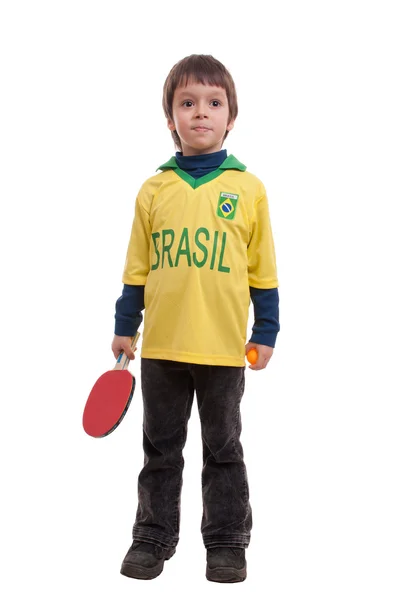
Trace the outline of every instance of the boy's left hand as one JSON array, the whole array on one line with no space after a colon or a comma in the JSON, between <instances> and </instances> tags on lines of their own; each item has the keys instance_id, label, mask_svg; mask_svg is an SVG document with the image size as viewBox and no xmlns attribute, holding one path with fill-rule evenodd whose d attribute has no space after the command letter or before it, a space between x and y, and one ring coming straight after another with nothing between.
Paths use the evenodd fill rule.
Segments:
<instances>
[{"instance_id":1,"label":"boy's left hand","mask_svg":"<svg viewBox=\"0 0 398 600\"><path fill-rule=\"evenodd\" d=\"M252 348L256 348L258 355L257 362L253 365L249 365L249 368L253 370L260 370L264 369L267 365L272 356L274 348L264 345L252 343L253 342L248 342L245 347L245 355Z\"/></svg>"}]
</instances>

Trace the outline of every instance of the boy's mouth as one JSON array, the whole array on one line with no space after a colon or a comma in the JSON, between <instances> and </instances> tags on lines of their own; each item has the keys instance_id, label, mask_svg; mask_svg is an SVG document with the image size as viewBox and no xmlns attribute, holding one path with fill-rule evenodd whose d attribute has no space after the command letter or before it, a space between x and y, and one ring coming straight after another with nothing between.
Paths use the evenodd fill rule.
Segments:
<instances>
[{"instance_id":1,"label":"boy's mouth","mask_svg":"<svg viewBox=\"0 0 398 600\"><path fill-rule=\"evenodd\" d=\"M206 127L205 127L197 126L199 127L195 127L194 130L197 131L202 132L206 131L210 131L210 129Z\"/></svg>"}]
</instances>

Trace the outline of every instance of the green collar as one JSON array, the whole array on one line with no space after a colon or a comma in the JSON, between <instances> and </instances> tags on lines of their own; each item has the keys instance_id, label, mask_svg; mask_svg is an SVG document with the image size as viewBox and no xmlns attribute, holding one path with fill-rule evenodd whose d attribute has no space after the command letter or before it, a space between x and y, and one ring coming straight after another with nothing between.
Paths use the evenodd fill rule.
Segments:
<instances>
[{"instance_id":1,"label":"green collar","mask_svg":"<svg viewBox=\"0 0 398 600\"><path fill-rule=\"evenodd\" d=\"M245 171L247 167L240 162L239 162L232 154L228 156L218 168L223 170L230 169L236 169L241 171ZM179 169L176 159L174 155L170 160L160 166L157 170L162 170L162 171L170 169Z\"/></svg>"},{"instance_id":2,"label":"green collar","mask_svg":"<svg viewBox=\"0 0 398 600\"><path fill-rule=\"evenodd\" d=\"M242 171L246 171L246 166L239 162L233 155L229 155L218 168L208 174L196 179L178 167L175 155L168 161L156 169L159 170L169 170L174 169L174 172L194 189L195 189L208 182L216 178L228 169L233 169Z\"/></svg>"}]
</instances>

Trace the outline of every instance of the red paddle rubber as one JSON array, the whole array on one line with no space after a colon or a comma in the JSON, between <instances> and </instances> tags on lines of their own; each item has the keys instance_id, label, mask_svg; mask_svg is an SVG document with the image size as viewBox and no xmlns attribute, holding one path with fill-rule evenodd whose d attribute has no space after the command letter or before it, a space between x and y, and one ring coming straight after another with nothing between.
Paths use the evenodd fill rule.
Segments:
<instances>
[{"instance_id":1,"label":"red paddle rubber","mask_svg":"<svg viewBox=\"0 0 398 600\"><path fill-rule=\"evenodd\" d=\"M112 370L101 375L93 387L88 398L83 415L83 427L86 433L93 437L104 437L113 431L119 424L123 418L129 406L134 391L135 383L135 379L130 371L126 369L124 370Z\"/></svg>"}]
</instances>

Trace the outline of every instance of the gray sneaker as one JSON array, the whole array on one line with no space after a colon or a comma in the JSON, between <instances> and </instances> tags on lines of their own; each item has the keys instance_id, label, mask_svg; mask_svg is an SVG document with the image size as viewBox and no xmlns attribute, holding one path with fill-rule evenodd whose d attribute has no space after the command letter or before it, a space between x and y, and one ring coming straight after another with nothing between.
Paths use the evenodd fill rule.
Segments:
<instances>
[{"instance_id":1,"label":"gray sneaker","mask_svg":"<svg viewBox=\"0 0 398 600\"><path fill-rule=\"evenodd\" d=\"M207 549L207 561L206 576L209 581L224 583L243 582L246 578L247 574L246 570L245 549L232 547L216 547Z\"/></svg>"},{"instance_id":2,"label":"gray sneaker","mask_svg":"<svg viewBox=\"0 0 398 600\"><path fill-rule=\"evenodd\" d=\"M140 579L152 579L160 575L163 570L164 562L173 556L175 552L175 547L164 548L151 543L134 541L127 553L123 561L120 573L128 577Z\"/></svg>"}]
</instances>

